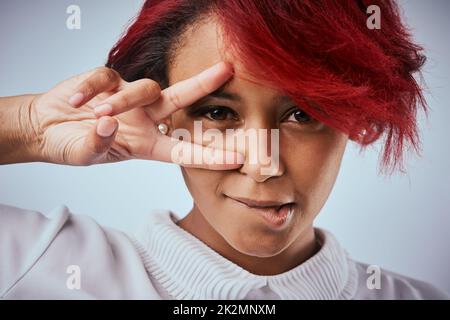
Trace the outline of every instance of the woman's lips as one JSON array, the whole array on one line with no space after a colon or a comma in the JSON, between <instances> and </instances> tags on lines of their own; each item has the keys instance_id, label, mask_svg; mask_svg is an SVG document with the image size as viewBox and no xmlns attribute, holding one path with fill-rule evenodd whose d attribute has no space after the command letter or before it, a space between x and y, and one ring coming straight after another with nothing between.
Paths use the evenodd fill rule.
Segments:
<instances>
[{"instance_id":1,"label":"woman's lips","mask_svg":"<svg viewBox=\"0 0 450 320\"><path fill-rule=\"evenodd\" d=\"M293 207L295 203L293 202L267 201L256 200L245 198L226 196L235 202L246 207L251 210L263 217L266 222L273 227L279 228L286 224L291 217L293 213Z\"/></svg>"},{"instance_id":2,"label":"woman's lips","mask_svg":"<svg viewBox=\"0 0 450 320\"><path fill-rule=\"evenodd\" d=\"M277 201L259 200L255 200L247 198L228 196L229 197L234 200L242 203L250 207L277 207L275 208L281 207L281 206L293 202L285 201Z\"/></svg>"}]
</instances>

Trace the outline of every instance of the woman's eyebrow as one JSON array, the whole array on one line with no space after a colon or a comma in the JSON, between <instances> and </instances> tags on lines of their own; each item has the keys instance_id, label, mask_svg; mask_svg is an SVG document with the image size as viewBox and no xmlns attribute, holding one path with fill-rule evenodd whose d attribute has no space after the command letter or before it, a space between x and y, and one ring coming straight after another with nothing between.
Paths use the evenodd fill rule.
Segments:
<instances>
[{"instance_id":1,"label":"woman's eyebrow","mask_svg":"<svg viewBox=\"0 0 450 320\"><path fill-rule=\"evenodd\" d=\"M230 81L228 81L216 90L209 94L205 96L200 100L202 100L210 98L214 98L225 99L233 101L240 102L242 101L242 97L238 94L227 91L227 90L230 85ZM280 96L275 96L273 99L273 103L276 104L281 104L292 103L292 101L290 97L286 95L278 95Z\"/></svg>"},{"instance_id":2,"label":"woman's eyebrow","mask_svg":"<svg viewBox=\"0 0 450 320\"><path fill-rule=\"evenodd\" d=\"M224 90L222 91L217 91L217 90L208 95L204 97L207 98L209 97L214 98L218 98L225 99L233 101L240 102L242 99L240 95L229 92Z\"/></svg>"},{"instance_id":3,"label":"woman's eyebrow","mask_svg":"<svg viewBox=\"0 0 450 320\"><path fill-rule=\"evenodd\" d=\"M285 95L281 95L283 96L278 96L274 97L273 102L275 104L284 104L293 103L292 99L289 96Z\"/></svg>"},{"instance_id":4,"label":"woman's eyebrow","mask_svg":"<svg viewBox=\"0 0 450 320\"><path fill-rule=\"evenodd\" d=\"M204 99L211 98L218 98L230 100L234 101L239 102L243 99L242 98L239 94L232 93L228 91L227 90L230 84L230 81L228 81L216 90L209 94L204 97Z\"/></svg>"}]
</instances>

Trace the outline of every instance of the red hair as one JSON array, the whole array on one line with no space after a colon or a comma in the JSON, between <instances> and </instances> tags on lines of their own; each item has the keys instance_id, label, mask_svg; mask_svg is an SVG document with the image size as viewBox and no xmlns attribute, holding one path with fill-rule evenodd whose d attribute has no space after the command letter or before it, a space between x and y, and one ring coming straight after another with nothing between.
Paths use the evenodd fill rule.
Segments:
<instances>
[{"instance_id":1,"label":"red hair","mask_svg":"<svg viewBox=\"0 0 450 320\"><path fill-rule=\"evenodd\" d=\"M137 19L111 51L107 65L115 69L130 81L147 76L167 86L167 70L176 40L186 26L201 18L206 13L213 13L218 17L224 31L226 43L245 66L248 72L270 86L285 92L298 104L301 109L316 119L347 134L352 139L364 147L383 137L384 143L381 161L383 169L403 169L403 155L407 147L411 147L419 154L420 146L416 117L418 106L427 112L427 106L420 87L413 75L420 70L425 62L423 48L413 42L409 31L402 21L397 4L391 0L286 0L282 1L264 0L147 0ZM381 29L370 29L366 26L368 5L378 5L381 10Z\"/></svg>"}]
</instances>

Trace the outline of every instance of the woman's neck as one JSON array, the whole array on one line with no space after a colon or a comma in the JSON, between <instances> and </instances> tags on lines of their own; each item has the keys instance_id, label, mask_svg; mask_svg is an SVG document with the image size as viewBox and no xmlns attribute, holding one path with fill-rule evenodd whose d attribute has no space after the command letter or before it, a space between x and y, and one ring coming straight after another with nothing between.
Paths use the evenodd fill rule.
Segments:
<instances>
[{"instance_id":1,"label":"woman's neck","mask_svg":"<svg viewBox=\"0 0 450 320\"><path fill-rule=\"evenodd\" d=\"M261 275L276 275L287 271L299 265L314 255L320 248L314 230L312 226L306 230L287 248L277 255L270 257L261 257L251 256L238 251L231 246L208 222L194 204L193 208L186 217L177 222L178 226L195 236L221 255L246 270L254 274Z\"/></svg>"}]
</instances>

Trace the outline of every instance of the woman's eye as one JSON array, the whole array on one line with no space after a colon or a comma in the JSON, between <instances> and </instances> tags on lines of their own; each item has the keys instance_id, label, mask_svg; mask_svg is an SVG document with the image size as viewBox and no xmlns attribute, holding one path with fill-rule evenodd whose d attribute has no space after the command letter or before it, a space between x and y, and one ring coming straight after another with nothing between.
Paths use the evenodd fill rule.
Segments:
<instances>
[{"instance_id":1,"label":"woman's eye","mask_svg":"<svg viewBox=\"0 0 450 320\"><path fill-rule=\"evenodd\" d=\"M219 106L210 106L198 111L200 116L201 115L206 117L211 120L215 121L219 121L232 120L236 119L237 117L236 113L234 111L227 107Z\"/></svg>"},{"instance_id":2,"label":"woman's eye","mask_svg":"<svg viewBox=\"0 0 450 320\"><path fill-rule=\"evenodd\" d=\"M311 121L312 121L312 119L308 114L301 110L297 108L298 109L294 110L290 113L289 112L289 117L285 120L288 121L289 121L301 123L307 123Z\"/></svg>"}]
</instances>

